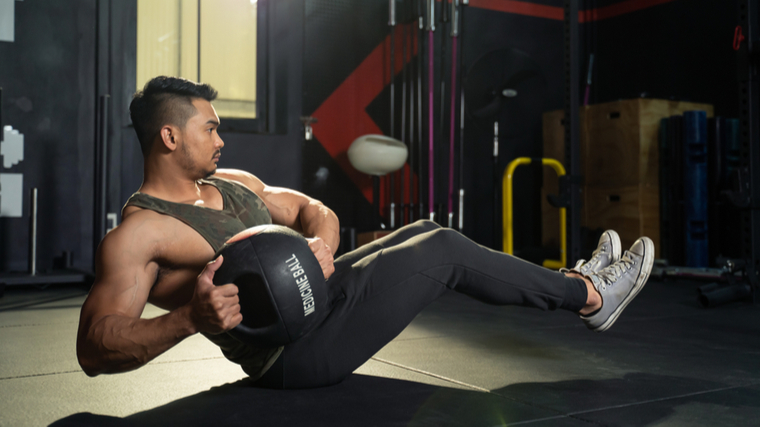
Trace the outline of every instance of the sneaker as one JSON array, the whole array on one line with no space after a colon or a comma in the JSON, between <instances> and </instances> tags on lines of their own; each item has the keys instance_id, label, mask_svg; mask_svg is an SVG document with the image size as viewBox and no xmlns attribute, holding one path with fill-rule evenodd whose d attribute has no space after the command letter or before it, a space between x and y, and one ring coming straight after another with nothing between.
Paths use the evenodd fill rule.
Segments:
<instances>
[{"instance_id":1,"label":"sneaker","mask_svg":"<svg viewBox=\"0 0 760 427\"><path fill-rule=\"evenodd\" d=\"M589 316L580 316L588 328L596 332L602 332L611 327L624 309L641 290L649 278L654 261L654 246L652 240L647 237L641 237L633 245L619 260L598 272L588 276L601 296L603 301L601 309Z\"/></svg>"},{"instance_id":2,"label":"sneaker","mask_svg":"<svg viewBox=\"0 0 760 427\"><path fill-rule=\"evenodd\" d=\"M601 236L596 250L592 253L592 257L587 261L582 259L577 262L576 266L571 269L563 268L559 270L562 273L572 272L577 273L583 276L589 276L597 273L620 259L622 250L621 243L618 233L613 230L606 230Z\"/></svg>"}]
</instances>

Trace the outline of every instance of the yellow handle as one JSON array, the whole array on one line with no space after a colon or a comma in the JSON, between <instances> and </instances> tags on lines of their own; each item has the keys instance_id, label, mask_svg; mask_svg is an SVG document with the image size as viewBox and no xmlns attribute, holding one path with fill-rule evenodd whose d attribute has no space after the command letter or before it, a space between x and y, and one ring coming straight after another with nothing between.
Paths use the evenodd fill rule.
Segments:
<instances>
[{"instance_id":1,"label":"yellow handle","mask_svg":"<svg viewBox=\"0 0 760 427\"><path fill-rule=\"evenodd\" d=\"M514 254L513 241L513 195L512 184L514 172L517 167L521 165L527 165L532 162L531 158L521 157L513 160L507 167L503 176L503 251L509 254ZM542 265L547 268L558 269L566 266L567 261L566 248L566 208L560 208L560 250L561 260L545 260ZM558 160L547 158L542 158L542 165L552 167L560 178L567 173L562 165Z\"/></svg>"}]
</instances>

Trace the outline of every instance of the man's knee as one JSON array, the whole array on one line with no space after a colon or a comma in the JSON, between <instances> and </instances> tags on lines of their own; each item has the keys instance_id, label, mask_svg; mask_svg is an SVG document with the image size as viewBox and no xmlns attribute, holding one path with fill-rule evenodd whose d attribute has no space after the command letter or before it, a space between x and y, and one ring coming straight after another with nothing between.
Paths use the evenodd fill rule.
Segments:
<instances>
[{"instance_id":1,"label":"man's knee","mask_svg":"<svg viewBox=\"0 0 760 427\"><path fill-rule=\"evenodd\" d=\"M460 244L464 236L452 229L448 228L442 228L440 226L426 233L424 240L428 247L428 250L437 251L449 252L458 245Z\"/></svg>"},{"instance_id":2,"label":"man's knee","mask_svg":"<svg viewBox=\"0 0 760 427\"><path fill-rule=\"evenodd\" d=\"M426 232L435 230L443 228L441 226L433 221L425 219L421 219L416 221L412 224L413 227L418 228L422 230L422 232Z\"/></svg>"}]
</instances>

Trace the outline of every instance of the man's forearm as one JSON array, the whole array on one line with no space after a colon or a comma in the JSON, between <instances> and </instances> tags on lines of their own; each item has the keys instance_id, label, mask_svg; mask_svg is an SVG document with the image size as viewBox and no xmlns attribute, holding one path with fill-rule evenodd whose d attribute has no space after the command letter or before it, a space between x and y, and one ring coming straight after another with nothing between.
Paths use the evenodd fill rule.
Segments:
<instances>
[{"instance_id":1,"label":"man's forearm","mask_svg":"<svg viewBox=\"0 0 760 427\"><path fill-rule=\"evenodd\" d=\"M319 201L313 200L305 207L300 211L300 219L302 230L307 237L319 237L329 246L333 254L335 254L340 243L340 230L339 221L335 213Z\"/></svg>"},{"instance_id":2,"label":"man's forearm","mask_svg":"<svg viewBox=\"0 0 760 427\"><path fill-rule=\"evenodd\" d=\"M86 374L92 376L104 373L115 373L124 372L139 368L189 336L197 332L191 321L186 307L181 307L162 316L151 319L135 318L114 314L103 317L89 327L88 331L80 333L77 348L79 362Z\"/></svg>"}]
</instances>

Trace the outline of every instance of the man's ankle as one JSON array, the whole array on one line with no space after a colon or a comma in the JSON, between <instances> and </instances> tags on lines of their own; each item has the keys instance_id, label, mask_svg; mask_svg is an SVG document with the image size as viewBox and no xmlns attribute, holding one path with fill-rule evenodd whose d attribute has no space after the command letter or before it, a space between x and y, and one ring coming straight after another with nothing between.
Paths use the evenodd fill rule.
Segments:
<instances>
[{"instance_id":1,"label":"man's ankle","mask_svg":"<svg viewBox=\"0 0 760 427\"><path fill-rule=\"evenodd\" d=\"M588 296L587 298L586 305L578 313L585 316L593 314L599 310L602 306L602 300L601 296L594 286L590 279L586 277L580 276L584 281L586 283Z\"/></svg>"}]
</instances>

